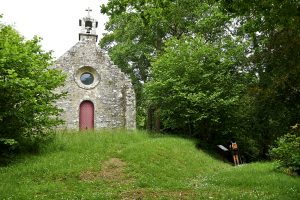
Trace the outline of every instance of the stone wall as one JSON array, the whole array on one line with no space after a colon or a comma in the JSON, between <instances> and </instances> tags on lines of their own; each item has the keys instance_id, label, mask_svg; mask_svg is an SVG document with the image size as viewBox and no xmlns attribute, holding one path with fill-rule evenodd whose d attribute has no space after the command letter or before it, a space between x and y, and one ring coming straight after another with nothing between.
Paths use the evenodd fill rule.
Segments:
<instances>
[{"instance_id":1,"label":"stone wall","mask_svg":"<svg viewBox=\"0 0 300 200\"><path fill-rule=\"evenodd\" d=\"M60 88L59 91L68 93L67 97L58 101L57 105L64 110L64 111L61 117L65 122L64 128L71 129L79 129L79 109L81 102L88 100L94 104L94 129L105 128L122 128L133 129L136 127L135 94L129 77L123 73L120 69L111 62L109 57L96 45L96 36L81 35L81 40L55 62L55 67L62 70L67 76L65 86ZM80 80L80 76L85 72L90 72L94 77L94 82L90 85L84 85Z\"/></svg>"}]
</instances>

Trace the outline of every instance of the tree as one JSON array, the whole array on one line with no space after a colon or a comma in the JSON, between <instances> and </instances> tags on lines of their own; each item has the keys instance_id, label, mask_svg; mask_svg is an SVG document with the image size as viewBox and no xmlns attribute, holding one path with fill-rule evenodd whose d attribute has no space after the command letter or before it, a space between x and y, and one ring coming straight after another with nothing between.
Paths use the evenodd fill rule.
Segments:
<instances>
[{"instance_id":1,"label":"tree","mask_svg":"<svg viewBox=\"0 0 300 200\"><path fill-rule=\"evenodd\" d=\"M299 122L300 112L300 106L299 102L300 96L300 59L300 29L299 25L300 15L300 6L299 1L293 0L270 0L262 1L258 0L246 1L240 1L222 0L222 9L234 19L240 22L240 28L237 34L242 35L252 42L250 47L249 60L252 63L250 71L258 77L258 82L249 86L249 94L253 100L253 109L251 122L252 126L249 130L260 144L261 150L260 155L266 155L269 147L274 141L278 137L288 132L289 127Z\"/></svg>"},{"instance_id":2,"label":"tree","mask_svg":"<svg viewBox=\"0 0 300 200\"><path fill-rule=\"evenodd\" d=\"M64 81L64 77L61 72L50 68L52 58L50 52L44 52L39 44L40 40L38 37L26 41L19 33L10 26L0 24L0 115L0 154L8 154L12 147L17 147L21 150L37 150L38 146L49 138L49 128L53 127L61 122L57 117L60 111L53 103L64 94L54 93L54 89L62 85Z\"/></svg>"},{"instance_id":3,"label":"tree","mask_svg":"<svg viewBox=\"0 0 300 200\"><path fill-rule=\"evenodd\" d=\"M166 0L162 1L154 0L109 0L107 5L102 5L101 13L109 15L109 21L106 25L107 34L102 39L100 43L103 48L107 49L113 61L125 72L131 76L134 85L136 89L137 96L138 116L144 109L142 105L143 98L142 94L143 88L143 84L147 82L151 77L151 59L158 56L164 49L165 42L173 37L178 39L183 36L192 35L196 33L201 33L206 40L212 41L223 33L223 27L226 22L226 16L222 15L216 4L210 4L206 1L182 0Z\"/></svg>"},{"instance_id":4,"label":"tree","mask_svg":"<svg viewBox=\"0 0 300 200\"><path fill-rule=\"evenodd\" d=\"M107 5L102 5L101 12L109 16L109 21L106 25L107 34L105 34L100 43L103 48L107 49L115 62L126 72L133 75L140 81L146 82L150 76L149 72L150 62L148 59L149 56L156 56L163 48L164 42L173 37L179 38L183 35L192 35L195 33L201 32L206 39L212 40L220 34L223 26L226 21L226 16L221 14L216 5L209 4L205 1L181 0L182 1L166 0L162 1L154 0L128 0L110 0ZM212 13L215 16L211 17Z\"/></svg>"},{"instance_id":5,"label":"tree","mask_svg":"<svg viewBox=\"0 0 300 200\"><path fill-rule=\"evenodd\" d=\"M245 58L244 53L244 46L237 43L229 37L215 42L207 43L202 36L198 35L192 37L188 36L177 39L169 40L165 45L164 53L154 61L152 71L152 80L146 84L146 91L149 103L159 108L159 114L164 129L168 131L186 133L200 138L205 141L216 142L220 141L225 138L229 139L232 129L231 125L235 123L228 123L235 120L234 114L244 90L244 74L236 70L239 66L239 63Z\"/></svg>"}]
</instances>

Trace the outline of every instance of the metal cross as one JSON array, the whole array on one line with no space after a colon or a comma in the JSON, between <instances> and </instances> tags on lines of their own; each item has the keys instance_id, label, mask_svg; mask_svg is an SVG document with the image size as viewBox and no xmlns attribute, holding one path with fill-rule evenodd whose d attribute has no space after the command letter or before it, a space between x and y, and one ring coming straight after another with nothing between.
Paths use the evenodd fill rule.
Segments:
<instances>
[{"instance_id":1,"label":"metal cross","mask_svg":"<svg viewBox=\"0 0 300 200\"><path fill-rule=\"evenodd\" d=\"M90 12L93 10L89 7L84 11L87 11L88 12L88 16L90 16Z\"/></svg>"}]
</instances>

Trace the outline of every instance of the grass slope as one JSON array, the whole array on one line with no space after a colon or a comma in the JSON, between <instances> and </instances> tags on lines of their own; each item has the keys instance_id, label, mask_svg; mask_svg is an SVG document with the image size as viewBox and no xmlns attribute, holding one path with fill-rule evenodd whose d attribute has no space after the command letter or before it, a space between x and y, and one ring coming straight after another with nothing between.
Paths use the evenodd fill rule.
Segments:
<instances>
[{"instance_id":1,"label":"grass slope","mask_svg":"<svg viewBox=\"0 0 300 200\"><path fill-rule=\"evenodd\" d=\"M26 157L7 167L0 168L0 199L113 199L261 199L300 199L300 179L276 172L273 163L256 163L235 167L217 160L195 147L194 141L170 136L154 135L138 132L125 133L121 131L107 132L93 133L65 133L59 134L54 142L40 155Z\"/></svg>"}]
</instances>

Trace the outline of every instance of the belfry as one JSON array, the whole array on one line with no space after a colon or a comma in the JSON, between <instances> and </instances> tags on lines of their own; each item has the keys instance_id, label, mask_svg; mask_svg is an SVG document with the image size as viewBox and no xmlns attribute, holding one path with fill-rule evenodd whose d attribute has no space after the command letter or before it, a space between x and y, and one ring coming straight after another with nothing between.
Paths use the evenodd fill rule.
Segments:
<instances>
[{"instance_id":1,"label":"belfry","mask_svg":"<svg viewBox=\"0 0 300 200\"><path fill-rule=\"evenodd\" d=\"M60 88L60 92L67 92L67 96L56 103L63 111L61 117L65 122L62 128L69 129L78 129L83 130L90 129L113 128L118 128L135 129L136 125L135 94L129 77L113 64L109 57L97 44L98 36L96 33L98 22L90 16L91 9L87 8L87 16L80 19L78 24L81 28L79 35L79 42L59 58L55 63L55 68L60 69L66 74L67 78L64 86Z\"/></svg>"}]
</instances>

